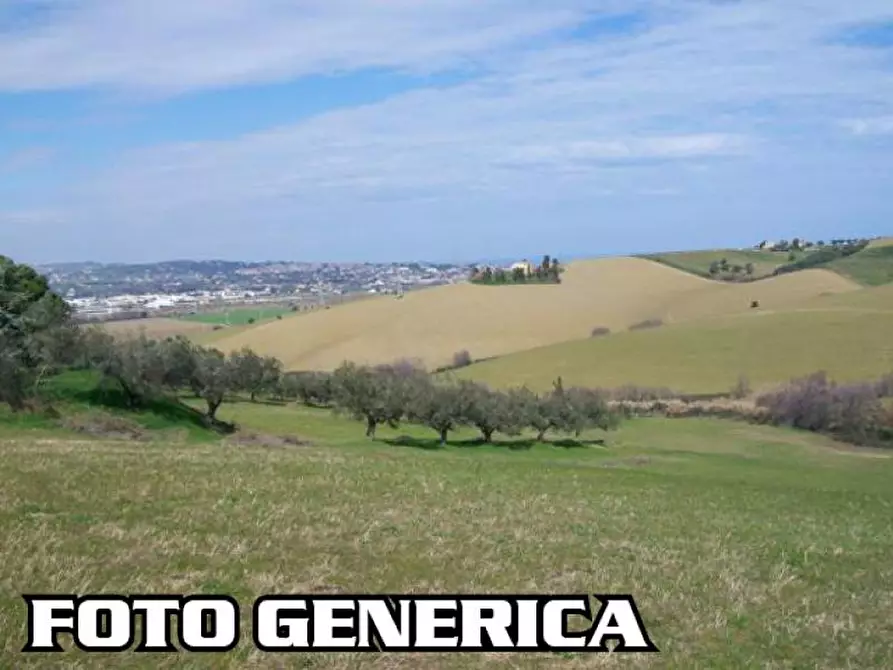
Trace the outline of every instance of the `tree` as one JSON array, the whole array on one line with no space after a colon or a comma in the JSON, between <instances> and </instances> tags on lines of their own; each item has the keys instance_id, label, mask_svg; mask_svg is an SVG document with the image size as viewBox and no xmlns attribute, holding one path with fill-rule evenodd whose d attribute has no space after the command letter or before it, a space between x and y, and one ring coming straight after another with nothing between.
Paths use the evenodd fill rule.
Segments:
<instances>
[{"instance_id":1,"label":"tree","mask_svg":"<svg viewBox=\"0 0 893 670\"><path fill-rule=\"evenodd\" d=\"M307 406L328 406L333 400L333 382L331 373L312 371L305 372L287 373L282 376L280 385L283 390L279 392L285 397L297 399Z\"/></svg>"},{"instance_id":2,"label":"tree","mask_svg":"<svg viewBox=\"0 0 893 670\"><path fill-rule=\"evenodd\" d=\"M249 393L251 402L255 402L257 394L272 390L280 377L282 369L282 363L273 357L262 357L249 348L245 347L231 356L232 371L234 376L233 381L237 389Z\"/></svg>"},{"instance_id":3,"label":"tree","mask_svg":"<svg viewBox=\"0 0 893 670\"><path fill-rule=\"evenodd\" d=\"M550 273L552 278L556 283L560 283L560 276L562 269L558 259L552 258L550 265Z\"/></svg>"},{"instance_id":4,"label":"tree","mask_svg":"<svg viewBox=\"0 0 893 670\"><path fill-rule=\"evenodd\" d=\"M71 319L71 308L62 298L50 289L47 279L29 266L17 263L4 256L0 256L0 401L6 402L15 410L23 409L29 396L35 392L44 372L73 353L73 344L77 334L76 328Z\"/></svg>"},{"instance_id":5,"label":"tree","mask_svg":"<svg viewBox=\"0 0 893 670\"><path fill-rule=\"evenodd\" d=\"M548 274L551 268L551 259L549 255L544 255L540 268L541 266L543 273Z\"/></svg>"},{"instance_id":6,"label":"tree","mask_svg":"<svg viewBox=\"0 0 893 670\"><path fill-rule=\"evenodd\" d=\"M512 270L512 280L517 283L522 283L526 280L526 276L524 268L517 267Z\"/></svg>"},{"instance_id":7,"label":"tree","mask_svg":"<svg viewBox=\"0 0 893 670\"><path fill-rule=\"evenodd\" d=\"M385 424L395 428L404 417L411 397L423 384L421 371L410 370L396 366L381 366L374 368L359 366L353 363L344 363L334 373L332 378L333 398L337 408L358 420L366 421L366 436L374 440L377 426Z\"/></svg>"},{"instance_id":8,"label":"tree","mask_svg":"<svg viewBox=\"0 0 893 670\"><path fill-rule=\"evenodd\" d=\"M719 261L711 261L709 268L709 275L714 276L720 273L720 265Z\"/></svg>"},{"instance_id":9,"label":"tree","mask_svg":"<svg viewBox=\"0 0 893 670\"><path fill-rule=\"evenodd\" d=\"M217 349L201 348L196 351L196 362L194 374L194 383L201 398L205 400L207 406L206 417L211 423L218 423L216 415L227 394L233 391L237 385L236 381L238 374L236 365Z\"/></svg>"},{"instance_id":10,"label":"tree","mask_svg":"<svg viewBox=\"0 0 893 670\"><path fill-rule=\"evenodd\" d=\"M722 258L719 262L719 266L721 271L725 273L729 271L729 263L727 259L726 258Z\"/></svg>"},{"instance_id":11,"label":"tree","mask_svg":"<svg viewBox=\"0 0 893 670\"><path fill-rule=\"evenodd\" d=\"M463 418L469 424L480 430L484 442L491 443L494 432L501 432L507 435L515 435L519 434L523 424L506 394L491 389L481 384L470 381L464 380L459 383L459 392L463 394L466 404L466 414Z\"/></svg>"},{"instance_id":12,"label":"tree","mask_svg":"<svg viewBox=\"0 0 893 670\"><path fill-rule=\"evenodd\" d=\"M133 410L159 394L167 379L166 358L163 343L149 339L144 334L126 339L116 340L106 333L94 332L86 344L89 348L87 357L92 367L100 372L104 378L113 380L122 392L127 406Z\"/></svg>"},{"instance_id":13,"label":"tree","mask_svg":"<svg viewBox=\"0 0 893 670\"><path fill-rule=\"evenodd\" d=\"M752 276L753 275L755 271L755 267L753 263L752 262L748 262L745 266L745 271L748 276Z\"/></svg>"},{"instance_id":14,"label":"tree","mask_svg":"<svg viewBox=\"0 0 893 670\"><path fill-rule=\"evenodd\" d=\"M471 411L471 399L463 391L461 386L452 382L448 383L434 384L429 382L418 389L411 399L408 413L411 420L429 427L437 432L440 438L440 444L445 446L449 433L459 426L467 422Z\"/></svg>"}]
</instances>

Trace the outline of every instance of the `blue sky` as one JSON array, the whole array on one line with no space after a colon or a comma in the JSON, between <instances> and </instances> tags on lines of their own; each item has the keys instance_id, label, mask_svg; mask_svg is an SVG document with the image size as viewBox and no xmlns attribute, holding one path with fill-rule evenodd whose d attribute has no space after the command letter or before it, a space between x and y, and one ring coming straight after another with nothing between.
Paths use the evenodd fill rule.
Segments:
<instances>
[{"instance_id":1,"label":"blue sky","mask_svg":"<svg viewBox=\"0 0 893 670\"><path fill-rule=\"evenodd\" d=\"M564 257L749 244L764 238L892 234L893 220L893 7L888 0L648 0L118 0L0 0L0 252L31 263L70 260L145 261L179 258L346 260L456 260L552 253Z\"/></svg>"}]
</instances>

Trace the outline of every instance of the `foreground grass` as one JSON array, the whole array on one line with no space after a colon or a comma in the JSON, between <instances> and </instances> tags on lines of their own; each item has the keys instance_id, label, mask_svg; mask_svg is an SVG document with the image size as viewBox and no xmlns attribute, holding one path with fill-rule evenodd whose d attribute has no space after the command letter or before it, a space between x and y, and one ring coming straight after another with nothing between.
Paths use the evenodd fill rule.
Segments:
<instances>
[{"instance_id":1,"label":"foreground grass","mask_svg":"<svg viewBox=\"0 0 893 670\"><path fill-rule=\"evenodd\" d=\"M754 312L746 315L671 326L645 332L619 333L608 337L563 343L482 362L457 372L460 377L476 379L498 387L529 385L532 389L547 390L558 375L568 384L610 387L631 383L646 386L666 386L683 392L704 393L728 391L742 374L756 387L769 387L818 370L826 370L831 377L845 382L871 379L893 370L893 315L886 289L850 294L872 300L850 301L850 295L815 300L810 308L786 313Z\"/></svg>"},{"instance_id":2,"label":"foreground grass","mask_svg":"<svg viewBox=\"0 0 893 670\"><path fill-rule=\"evenodd\" d=\"M400 434L386 429L377 444L358 439L363 427L321 411L259 404L225 405L225 416L251 429L301 435L314 446L286 448L74 440L69 436L0 423L0 530L4 539L0 583L0 667L188 667L192 668L513 667L892 667L893 626L891 622L893 462L882 454L838 448L824 438L776 429L705 420L644 420L631 422L599 444L569 449L546 445L475 447L464 433L453 447L431 449L431 432L412 428L400 447L390 443ZM247 620L252 599L264 593L414 592L629 592L635 595L650 633L663 654L637 657L518 655L353 655L283 656L259 654L246 641L230 655L19 656L25 636L25 611L18 594L25 592L230 593L240 600Z\"/></svg>"}]
</instances>

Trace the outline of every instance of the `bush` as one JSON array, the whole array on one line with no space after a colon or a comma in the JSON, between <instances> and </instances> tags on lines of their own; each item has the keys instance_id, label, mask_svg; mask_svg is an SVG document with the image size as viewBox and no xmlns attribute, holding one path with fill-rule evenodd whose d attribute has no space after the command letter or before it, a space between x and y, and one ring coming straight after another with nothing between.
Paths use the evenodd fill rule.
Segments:
<instances>
[{"instance_id":1,"label":"bush","mask_svg":"<svg viewBox=\"0 0 893 670\"><path fill-rule=\"evenodd\" d=\"M757 400L757 405L766 409L770 421L778 425L786 425L816 432L826 433L857 442L867 442L880 427L883 408L878 397L876 388L868 384L838 385L828 379L823 371L794 381L779 390L760 396Z\"/></svg>"},{"instance_id":2,"label":"bush","mask_svg":"<svg viewBox=\"0 0 893 670\"><path fill-rule=\"evenodd\" d=\"M629 327L629 331L635 331L649 329L658 328L664 325L663 320L658 318L651 318L632 325Z\"/></svg>"},{"instance_id":3,"label":"bush","mask_svg":"<svg viewBox=\"0 0 893 670\"><path fill-rule=\"evenodd\" d=\"M668 388L664 387L651 388L649 387L644 387L628 384L609 391L608 394L611 400L621 402L643 402L674 398L679 394Z\"/></svg>"},{"instance_id":4,"label":"bush","mask_svg":"<svg viewBox=\"0 0 893 670\"><path fill-rule=\"evenodd\" d=\"M731 398L739 400L745 398L750 395L752 389L749 381L747 377L743 375L741 375L736 383L731 390Z\"/></svg>"},{"instance_id":5,"label":"bush","mask_svg":"<svg viewBox=\"0 0 893 670\"><path fill-rule=\"evenodd\" d=\"M612 331L606 327L595 327L591 332L591 337L595 338L609 335Z\"/></svg>"},{"instance_id":6,"label":"bush","mask_svg":"<svg viewBox=\"0 0 893 670\"><path fill-rule=\"evenodd\" d=\"M888 373L875 383L875 389L879 398L889 398L893 397L893 373Z\"/></svg>"},{"instance_id":7,"label":"bush","mask_svg":"<svg viewBox=\"0 0 893 670\"><path fill-rule=\"evenodd\" d=\"M451 366L453 370L470 366L473 362L472 356L468 350L462 350L455 353L452 358L452 362Z\"/></svg>"}]
</instances>

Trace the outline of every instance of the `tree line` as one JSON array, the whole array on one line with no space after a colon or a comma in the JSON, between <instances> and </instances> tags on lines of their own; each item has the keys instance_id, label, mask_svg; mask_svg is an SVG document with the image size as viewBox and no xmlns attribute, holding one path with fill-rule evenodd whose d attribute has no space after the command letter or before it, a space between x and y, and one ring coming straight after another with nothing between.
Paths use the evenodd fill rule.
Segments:
<instances>
[{"instance_id":1,"label":"tree line","mask_svg":"<svg viewBox=\"0 0 893 670\"><path fill-rule=\"evenodd\" d=\"M549 393L539 395L525 388L502 392L468 380L436 379L408 361L371 367L346 362L333 372L285 372L282 362L274 357L260 355L248 348L229 353L196 344L181 335L158 340L142 335L117 339L99 327L77 324L67 303L50 289L46 279L29 267L0 256L0 399L17 412L37 406L43 381L67 369L95 370L104 382L118 388L127 408L138 409L160 398L175 398L184 393L204 401L203 415L210 427L223 427L217 413L224 402L242 393L254 401L263 396L328 408L365 423L367 436L374 439L378 426L408 422L430 427L444 444L450 433L465 425L477 428L484 442L491 442L496 433L515 437L530 428L543 440L548 430L579 435L588 428L612 429L618 420L601 393L583 388L565 388L559 379Z\"/></svg>"}]
</instances>

